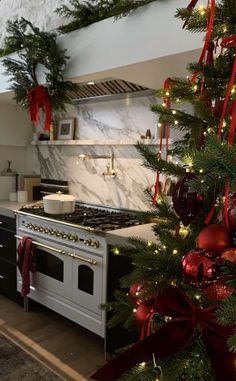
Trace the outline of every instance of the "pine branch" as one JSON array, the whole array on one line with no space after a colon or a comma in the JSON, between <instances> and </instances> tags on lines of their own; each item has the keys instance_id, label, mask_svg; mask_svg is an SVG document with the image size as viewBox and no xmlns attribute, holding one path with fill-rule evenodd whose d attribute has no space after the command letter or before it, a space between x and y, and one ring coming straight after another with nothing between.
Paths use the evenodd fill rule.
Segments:
<instances>
[{"instance_id":1,"label":"pine branch","mask_svg":"<svg viewBox=\"0 0 236 381\"><path fill-rule=\"evenodd\" d=\"M58 28L61 33L67 33L79 28L85 27L91 24L111 17L115 17L115 20L126 16L133 12L137 9L141 7L149 4L158 0L100 0L96 1L92 0L88 0L81 4L79 0L71 0L70 2L71 8L65 5L60 6L62 7L57 8L55 12L64 17L72 18L72 22L64 26Z\"/></svg>"},{"instance_id":2,"label":"pine branch","mask_svg":"<svg viewBox=\"0 0 236 381\"><path fill-rule=\"evenodd\" d=\"M147 146L140 143L139 143L135 146L144 159L143 166L156 172L158 171L162 173L164 173L171 176L179 176L184 175L185 171L182 167L178 165L171 162L166 162L166 161L159 158L157 154L152 150L150 150Z\"/></svg>"}]
</instances>

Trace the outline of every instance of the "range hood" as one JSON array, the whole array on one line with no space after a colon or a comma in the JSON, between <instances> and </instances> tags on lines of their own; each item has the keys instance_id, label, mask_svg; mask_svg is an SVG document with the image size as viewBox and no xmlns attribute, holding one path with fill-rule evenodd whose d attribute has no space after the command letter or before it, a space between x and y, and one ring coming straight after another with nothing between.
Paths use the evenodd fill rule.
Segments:
<instances>
[{"instance_id":1,"label":"range hood","mask_svg":"<svg viewBox=\"0 0 236 381\"><path fill-rule=\"evenodd\" d=\"M155 90L136 84L120 79L106 79L94 82L89 82L78 85L78 89L68 94L73 103L79 103L91 101L99 101L119 99L123 98L132 97L152 95L155 93Z\"/></svg>"}]
</instances>

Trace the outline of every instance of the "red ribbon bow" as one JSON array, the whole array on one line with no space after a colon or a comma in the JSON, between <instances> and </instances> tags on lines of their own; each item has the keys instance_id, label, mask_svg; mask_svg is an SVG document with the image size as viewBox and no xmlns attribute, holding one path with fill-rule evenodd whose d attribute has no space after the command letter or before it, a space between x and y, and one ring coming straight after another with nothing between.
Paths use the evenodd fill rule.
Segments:
<instances>
[{"instance_id":1,"label":"red ribbon bow","mask_svg":"<svg viewBox=\"0 0 236 381\"><path fill-rule=\"evenodd\" d=\"M37 124L39 120L39 112L40 108L44 108L45 114L45 122L44 129L50 131L50 130L52 115L51 99L46 88L41 85L34 88L28 92L28 98L30 105L30 114L32 122L33 122Z\"/></svg>"},{"instance_id":2,"label":"red ribbon bow","mask_svg":"<svg viewBox=\"0 0 236 381\"><path fill-rule=\"evenodd\" d=\"M164 292L158 295L155 301L154 306L155 311L164 316L172 317L171 321L157 331L136 344L123 353L109 362L91 376L92 379L103 381L111 381L118 380L123 373L139 363L152 360L152 354L155 354L156 359L170 356L184 349L190 345L194 337L196 327L200 327L202 331L202 336L208 352L216 377L216 381L231 381L236 380L236 354L230 353L227 347L227 339L233 332L233 328L222 326L216 323L214 313L215 307L203 309L193 304L179 288L170 285Z\"/></svg>"}]
</instances>

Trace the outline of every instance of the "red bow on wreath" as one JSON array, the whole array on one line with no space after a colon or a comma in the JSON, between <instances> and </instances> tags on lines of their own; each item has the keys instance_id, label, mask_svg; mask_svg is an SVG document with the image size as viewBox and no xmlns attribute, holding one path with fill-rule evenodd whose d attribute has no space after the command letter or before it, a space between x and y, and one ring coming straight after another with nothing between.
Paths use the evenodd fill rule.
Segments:
<instances>
[{"instance_id":1,"label":"red bow on wreath","mask_svg":"<svg viewBox=\"0 0 236 381\"><path fill-rule=\"evenodd\" d=\"M192 303L181 290L173 286L169 286L165 291L157 296L153 308L158 313L164 316L172 317L171 321L157 331L136 344L120 355L109 362L91 376L91 378L101 381L111 381L118 380L123 373L139 363L151 360L154 352L156 359L165 358L185 349L190 345L194 337L196 327L201 327L202 335L217 381L231 381L236 380L236 354L230 353L227 347L227 339L233 332L233 328L222 326L216 323L214 313L215 307L204 309L197 306Z\"/></svg>"},{"instance_id":2,"label":"red bow on wreath","mask_svg":"<svg viewBox=\"0 0 236 381\"><path fill-rule=\"evenodd\" d=\"M45 114L45 120L44 129L50 131L50 130L52 115L51 99L46 88L41 85L34 88L28 92L28 98L30 106L30 114L32 122L36 124L39 120L39 112L40 108L44 108Z\"/></svg>"}]
</instances>

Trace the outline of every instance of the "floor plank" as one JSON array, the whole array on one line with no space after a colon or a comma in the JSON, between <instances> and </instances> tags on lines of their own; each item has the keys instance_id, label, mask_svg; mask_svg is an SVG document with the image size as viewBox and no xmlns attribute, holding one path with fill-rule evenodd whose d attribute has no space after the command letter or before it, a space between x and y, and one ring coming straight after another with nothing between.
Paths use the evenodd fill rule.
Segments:
<instances>
[{"instance_id":1,"label":"floor plank","mask_svg":"<svg viewBox=\"0 0 236 381\"><path fill-rule=\"evenodd\" d=\"M88 380L90 374L105 362L103 349L104 343L103 339L59 315L43 307L38 307L29 312L25 312L21 306L0 295L0 331L12 339L25 349L64 377L66 381L83 381Z\"/></svg>"}]
</instances>

